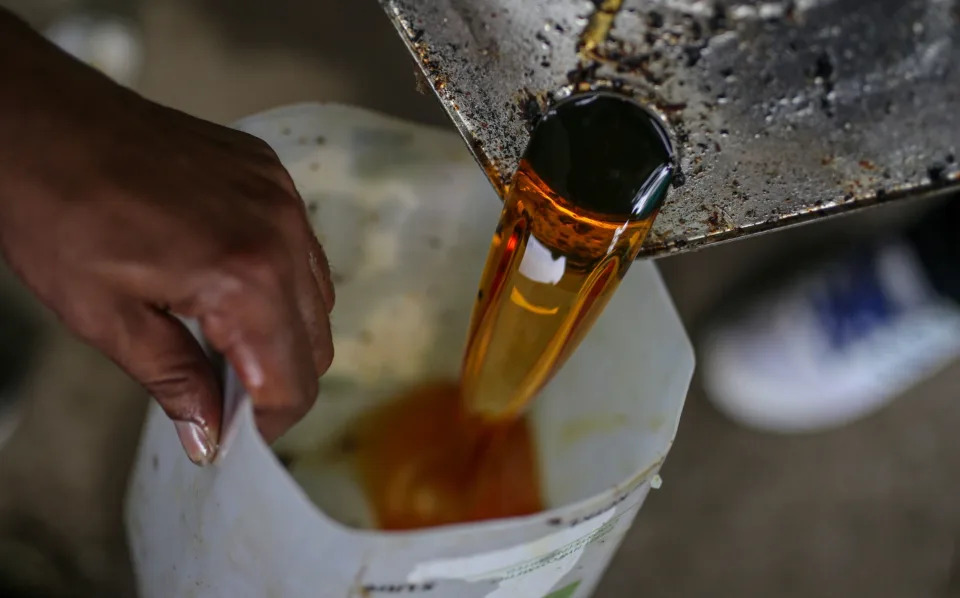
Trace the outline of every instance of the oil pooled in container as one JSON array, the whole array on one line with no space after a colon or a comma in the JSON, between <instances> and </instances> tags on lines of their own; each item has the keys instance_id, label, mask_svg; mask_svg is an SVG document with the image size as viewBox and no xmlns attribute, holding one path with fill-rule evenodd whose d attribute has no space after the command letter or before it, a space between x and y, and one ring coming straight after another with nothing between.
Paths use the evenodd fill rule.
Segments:
<instances>
[{"instance_id":1,"label":"oil pooled in container","mask_svg":"<svg viewBox=\"0 0 960 598\"><path fill-rule=\"evenodd\" d=\"M471 320L460 382L429 384L404 395L363 421L358 460L361 477L382 529L405 529L530 514L542 509L535 444L525 413L532 399L573 352L620 283L648 233L674 174L674 156L669 140L658 119L630 100L612 93L591 93L571 97L557 104L539 120L508 192L484 270Z\"/></svg>"},{"instance_id":2,"label":"oil pooled in container","mask_svg":"<svg viewBox=\"0 0 960 598\"><path fill-rule=\"evenodd\" d=\"M449 381L425 384L414 389L364 418L357 430L358 464L362 483L380 529L393 530L410 529L530 514L542 510L539 476L531 431L526 417L494 426L463 413L457 382Z\"/></svg>"}]
</instances>

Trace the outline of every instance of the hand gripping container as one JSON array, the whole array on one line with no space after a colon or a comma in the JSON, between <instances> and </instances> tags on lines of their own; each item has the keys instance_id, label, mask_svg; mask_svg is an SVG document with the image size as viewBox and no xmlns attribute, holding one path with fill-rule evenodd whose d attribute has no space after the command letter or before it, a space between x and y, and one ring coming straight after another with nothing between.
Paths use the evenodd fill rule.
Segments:
<instances>
[{"instance_id":1,"label":"hand gripping container","mask_svg":"<svg viewBox=\"0 0 960 598\"><path fill-rule=\"evenodd\" d=\"M249 402L233 377L227 380L224 447L216 465L199 469L184 457L172 425L157 407L150 409L125 505L128 531L141 598L329 598L400 596L439 598L584 598L590 595L637 513L671 446L694 367L693 350L653 263L637 262L575 354L538 398L530 414L547 510L531 516L407 532L379 532L345 460L337 456L337 438L351 419L418 382L457 375L476 287L501 207L488 181L456 135L345 106L304 104L274 110L240 121L236 127L268 141L291 172L334 269L337 297L333 321L336 356L313 411L271 450L255 431Z\"/></svg>"}]
</instances>

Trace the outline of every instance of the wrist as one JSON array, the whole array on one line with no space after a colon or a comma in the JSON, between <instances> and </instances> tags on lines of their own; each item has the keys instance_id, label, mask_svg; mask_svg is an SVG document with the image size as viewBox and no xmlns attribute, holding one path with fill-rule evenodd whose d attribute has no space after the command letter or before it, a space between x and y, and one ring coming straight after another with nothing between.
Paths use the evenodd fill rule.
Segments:
<instances>
[{"instance_id":1,"label":"wrist","mask_svg":"<svg viewBox=\"0 0 960 598\"><path fill-rule=\"evenodd\" d=\"M121 121L137 112L136 107L145 104L136 94L116 84L105 76L62 51L13 14L0 8L0 116L0 205L22 198L24 189L54 191L55 180L81 182L97 169L112 136L125 128Z\"/></svg>"},{"instance_id":2,"label":"wrist","mask_svg":"<svg viewBox=\"0 0 960 598\"><path fill-rule=\"evenodd\" d=\"M74 58L49 41L14 14L0 7L0 80L4 84L0 89L0 140L5 136L4 128L20 124L22 129L36 125L34 117L42 119L41 124L51 128L54 122L62 118L89 119L93 116L102 116L111 112L110 107L122 104L129 105L130 97L138 97L135 93L117 84L95 69Z\"/></svg>"},{"instance_id":3,"label":"wrist","mask_svg":"<svg viewBox=\"0 0 960 598\"><path fill-rule=\"evenodd\" d=\"M43 79L49 69L45 66L58 50L50 44L24 21L11 12L0 7L0 72L4 85L0 92L0 126L13 118L10 110L21 105L26 97L35 94L34 90L38 81Z\"/></svg>"}]
</instances>

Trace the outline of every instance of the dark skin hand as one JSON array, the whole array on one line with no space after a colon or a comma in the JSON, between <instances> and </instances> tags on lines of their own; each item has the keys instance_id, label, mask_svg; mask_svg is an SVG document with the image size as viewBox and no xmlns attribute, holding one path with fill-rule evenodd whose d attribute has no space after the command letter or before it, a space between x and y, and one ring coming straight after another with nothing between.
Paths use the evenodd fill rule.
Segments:
<instances>
[{"instance_id":1,"label":"dark skin hand","mask_svg":"<svg viewBox=\"0 0 960 598\"><path fill-rule=\"evenodd\" d=\"M197 319L208 342L231 362L251 395L259 429L269 443L306 414L318 391L318 379L330 365L333 353L328 316L335 300L327 261L309 225L302 200L274 152L259 139L156 105L121 87L57 50L17 19L0 9L0 232L0 251L24 283L75 333L110 357L152 394L173 421L190 459L199 464L207 464L217 455L223 401L215 372L198 344L175 316Z\"/></svg>"}]
</instances>

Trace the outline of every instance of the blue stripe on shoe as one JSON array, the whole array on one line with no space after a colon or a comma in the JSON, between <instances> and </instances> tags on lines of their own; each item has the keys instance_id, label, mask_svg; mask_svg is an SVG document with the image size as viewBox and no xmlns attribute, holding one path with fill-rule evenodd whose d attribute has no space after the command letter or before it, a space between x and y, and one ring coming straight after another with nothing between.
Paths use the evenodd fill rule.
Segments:
<instances>
[{"instance_id":1,"label":"blue stripe on shoe","mask_svg":"<svg viewBox=\"0 0 960 598\"><path fill-rule=\"evenodd\" d=\"M856 253L840 268L829 275L811 299L818 317L833 349L842 350L851 344L867 336L878 327L889 323L902 313L900 307L893 302L885 291L878 270L877 254L873 251Z\"/></svg>"}]
</instances>

